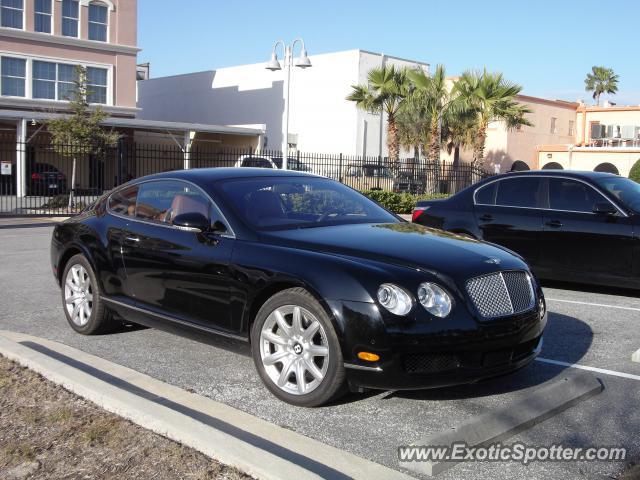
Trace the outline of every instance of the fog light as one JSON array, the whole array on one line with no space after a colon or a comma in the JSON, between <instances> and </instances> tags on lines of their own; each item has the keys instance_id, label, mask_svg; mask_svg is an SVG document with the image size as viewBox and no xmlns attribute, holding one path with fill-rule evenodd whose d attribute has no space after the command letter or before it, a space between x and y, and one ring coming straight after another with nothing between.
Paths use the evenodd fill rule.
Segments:
<instances>
[{"instance_id":1,"label":"fog light","mask_svg":"<svg viewBox=\"0 0 640 480\"><path fill-rule=\"evenodd\" d=\"M367 361L372 362L378 361L380 359L379 355L373 353L367 352L359 352L357 355L359 359Z\"/></svg>"}]
</instances>

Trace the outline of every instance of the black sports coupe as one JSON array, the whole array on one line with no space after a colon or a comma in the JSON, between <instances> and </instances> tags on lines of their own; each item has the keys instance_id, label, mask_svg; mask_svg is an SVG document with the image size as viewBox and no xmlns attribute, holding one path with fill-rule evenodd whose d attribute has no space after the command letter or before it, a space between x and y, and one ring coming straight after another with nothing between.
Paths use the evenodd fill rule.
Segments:
<instances>
[{"instance_id":1,"label":"black sports coupe","mask_svg":"<svg viewBox=\"0 0 640 480\"><path fill-rule=\"evenodd\" d=\"M122 320L208 339L213 336L249 346L259 374L270 391L284 401L305 407L324 404L347 390L426 388L473 382L511 372L528 364L540 351L547 313L541 288L523 260L505 249L403 221L356 191L336 181L302 172L241 168L218 168L167 172L134 180L102 196L82 213L58 225L54 230L51 251L53 273L61 288L64 311L71 328L84 335L107 331Z\"/></svg>"},{"instance_id":2,"label":"black sports coupe","mask_svg":"<svg viewBox=\"0 0 640 480\"><path fill-rule=\"evenodd\" d=\"M445 200L419 201L413 215L413 221L424 226L442 229L504 246L523 256L539 278L627 288L640 288L640 185L632 180L609 173L554 170L543 170L502 174L482 181Z\"/></svg>"}]
</instances>

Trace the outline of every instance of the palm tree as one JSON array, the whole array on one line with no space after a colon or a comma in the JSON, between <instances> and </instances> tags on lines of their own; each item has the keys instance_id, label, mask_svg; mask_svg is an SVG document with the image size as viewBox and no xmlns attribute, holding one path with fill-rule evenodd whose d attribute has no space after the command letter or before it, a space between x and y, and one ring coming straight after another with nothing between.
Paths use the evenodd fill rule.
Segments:
<instances>
[{"instance_id":1,"label":"palm tree","mask_svg":"<svg viewBox=\"0 0 640 480\"><path fill-rule=\"evenodd\" d=\"M420 158L426 152L429 141L429 119L424 117L423 112L417 111L415 109L403 107L398 113L396 117L399 145L406 150L413 150L415 159Z\"/></svg>"},{"instance_id":2,"label":"palm tree","mask_svg":"<svg viewBox=\"0 0 640 480\"><path fill-rule=\"evenodd\" d=\"M398 69L392 65L371 69L368 74L368 85L352 85L352 91L345 99L356 102L357 108L373 113L387 113L387 144L392 167L396 164L399 158L399 148L397 116L403 102L408 92L408 81L405 69Z\"/></svg>"},{"instance_id":3,"label":"palm tree","mask_svg":"<svg viewBox=\"0 0 640 480\"><path fill-rule=\"evenodd\" d=\"M471 71L465 72L455 84L454 89L466 111L475 112L476 128L476 134L473 146L473 164L483 163L484 153L488 124L495 121L504 121L508 129L513 129L523 125L532 125L524 116L533 111L517 101L516 97L522 89L520 85L512 83L504 79L501 73Z\"/></svg>"},{"instance_id":4,"label":"palm tree","mask_svg":"<svg viewBox=\"0 0 640 480\"><path fill-rule=\"evenodd\" d=\"M443 118L453 103L453 98L447 85L445 67L439 64L432 76L427 76L422 69L408 70L407 75L411 83L411 92L403 106L428 123L428 134L424 143L428 143L428 159L432 162L438 162L440 158L441 142L441 128Z\"/></svg>"},{"instance_id":5,"label":"palm tree","mask_svg":"<svg viewBox=\"0 0 640 480\"><path fill-rule=\"evenodd\" d=\"M453 108L443 117L442 130L442 138L444 142L444 147L449 155L453 154L453 165L459 165L460 150L474 145L475 139L477 135L477 116L475 111L462 108Z\"/></svg>"},{"instance_id":6,"label":"palm tree","mask_svg":"<svg viewBox=\"0 0 640 480\"><path fill-rule=\"evenodd\" d=\"M591 72L587 74L585 81L585 90L589 92L593 92L592 98L596 101L596 105L600 105L600 97L602 93L613 94L617 93L618 87L619 76L615 74L612 69L600 66L593 66Z\"/></svg>"}]
</instances>

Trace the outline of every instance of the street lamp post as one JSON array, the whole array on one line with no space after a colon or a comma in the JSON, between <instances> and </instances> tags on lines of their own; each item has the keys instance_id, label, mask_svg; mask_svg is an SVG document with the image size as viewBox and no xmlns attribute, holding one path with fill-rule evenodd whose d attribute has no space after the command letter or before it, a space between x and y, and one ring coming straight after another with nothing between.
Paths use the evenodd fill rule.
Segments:
<instances>
[{"instance_id":1,"label":"street lamp post","mask_svg":"<svg viewBox=\"0 0 640 480\"><path fill-rule=\"evenodd\" d=\"M289 101L291 68L293 64L293 50L298 42L301 46L300 56L296 59L295 66L304 69L312 66L308 57L304 42L301 38L296 38L289 47L282 40L278 40L274 45L270 61L266 64L266 69L273 71L277 71L282 69L277 57L277 48L280 44L284 50L284 64L286 71L284 89L284 111L283 128L282 151L282 169L286 170L288 167L288 142L289 120Z\"/></svg>"}]
</instances>

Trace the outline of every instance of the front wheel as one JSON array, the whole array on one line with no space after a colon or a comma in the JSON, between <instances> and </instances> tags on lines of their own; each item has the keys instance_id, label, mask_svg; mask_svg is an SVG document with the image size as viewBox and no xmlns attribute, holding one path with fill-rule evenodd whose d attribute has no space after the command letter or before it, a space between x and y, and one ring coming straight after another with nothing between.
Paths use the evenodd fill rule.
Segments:
<instances>
[{"instance_id":1,"label":"front wheel","mask_svg":"<svg viewBox=\"0 0 640 480\"><path fill-rule=\"evenodd\" d=\"M79 254L69 259L63 272L62 297L63 305L66 317L70 325L76 332L87 335L106 333L117 326L112 313L104 304L101 298L95 274L90 264L83 255Z\"/></svg>"},{"instance_id":2,"label":"front wheel","mask_svg":"<svg viewBox=\"0 0 640 480\"><path fill-rule=\"evenodd\" d=\"M345 373L342 354L337 336L329 318L325 311L312 295L302 288L293 288L278 293L269 299L261 308L252 327L252 353L255 365L265 385L276 397L290 404L307 407L314 407L322 405L341 396L346 390Z\"/></svg>"}]
</instances>

